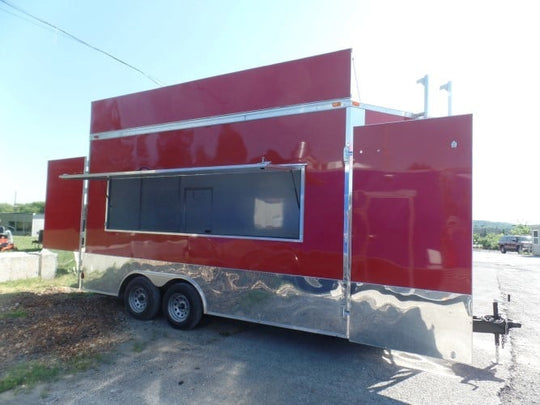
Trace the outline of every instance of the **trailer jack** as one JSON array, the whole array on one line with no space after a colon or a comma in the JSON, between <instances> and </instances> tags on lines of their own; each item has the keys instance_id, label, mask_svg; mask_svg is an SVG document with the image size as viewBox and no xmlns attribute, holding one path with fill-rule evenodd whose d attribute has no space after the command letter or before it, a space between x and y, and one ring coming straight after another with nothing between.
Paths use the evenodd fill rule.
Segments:
<instances>
[{"instance_id":1,"label":"trailer jack","mask_svg":"<svg viewBox=\"0 0 540 405\"><path fill-rule=\"evenodd\" d=\"M512 321L511 319L506 319L499 315L498 302L494 301L493 304L493 315L487 315L479 317L477 316L473 316L473 332L482 333L490 333L494 334L496 348L497 346L497 350L500 344L500 337L503 336L503 348L506 335L509 334L510 329L515 328L521 328L521 323Z\"/></svg>"}]
</instances>

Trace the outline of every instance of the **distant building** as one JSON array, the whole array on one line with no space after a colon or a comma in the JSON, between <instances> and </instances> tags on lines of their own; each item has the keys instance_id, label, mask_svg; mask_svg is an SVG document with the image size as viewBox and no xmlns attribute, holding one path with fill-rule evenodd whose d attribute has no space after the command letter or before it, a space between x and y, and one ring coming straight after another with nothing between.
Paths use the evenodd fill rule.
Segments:
<instances>
[{"instance_id":1,"label":"distant building","mask_svg":"<svg viewBox=\"0 0 540 405\"><path fill-rule=\"evenodd\" d=\"M532 253L536 256L540 256L540 225L534 225L536 226L531 226L531 230L533 238L533 240Z\"/></svg>"},{"instance_id":2,"label":"distant building","mask_svg":"<svg viewBox=\"0 0 540 405\"><path fill-rule=\"evenodd\" d=\"M40 213L39 214L33 213L0 213L0 225L6 227L11 231L13 235L29 235L37 237L39 233L39 231L44 229L44 214Z\"/></svg>"}]
</instances>

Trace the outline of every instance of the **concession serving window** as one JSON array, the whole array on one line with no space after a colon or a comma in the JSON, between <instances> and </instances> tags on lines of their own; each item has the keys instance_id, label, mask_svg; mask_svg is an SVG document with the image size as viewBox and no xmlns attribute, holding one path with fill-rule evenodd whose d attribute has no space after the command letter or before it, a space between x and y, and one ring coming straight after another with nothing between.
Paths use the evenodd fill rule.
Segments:
<instances>
[{"instance_id":1,"label":"concession serving window","mask_svg":"<svg viewBox=\"0 0 540 405\"><path fill-rule=\"evenodd\" d=\"M298 241L302 240L305 165L273 165L268 162L251 165L137 171L87 174L83 175L64 175L64 178L79 178L108 181L107 210L105 225L106 230L115 231L189 234L250 238L259 238Z\"/></svg>"}]
</instances>

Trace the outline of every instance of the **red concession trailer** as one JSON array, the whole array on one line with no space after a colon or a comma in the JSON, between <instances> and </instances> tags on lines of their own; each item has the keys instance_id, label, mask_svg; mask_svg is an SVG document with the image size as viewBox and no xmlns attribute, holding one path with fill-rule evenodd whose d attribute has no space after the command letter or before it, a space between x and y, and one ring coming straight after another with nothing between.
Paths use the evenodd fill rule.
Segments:
<instances>
[{"instance_id":1,"label":"red concession trailer","mask_svg":"<svg viewBox=\"0 0 540 405\"><path fill-rule=\"evenodd\" d=\"M351 97L351 49L93 102L92 106L89 156L49 162L44 245L49 248L81 251L80 276L84 289L123 298L128 311L138 319L152 319L161 309L173 327L187 329L194 327L204 313L342 337L354 342L468 362L471 358L473 319L471 308L472 222L471 218L472 146L472 117L468 115L416 120L413 114L357 103Z\"/></svg>"}]
</instances>

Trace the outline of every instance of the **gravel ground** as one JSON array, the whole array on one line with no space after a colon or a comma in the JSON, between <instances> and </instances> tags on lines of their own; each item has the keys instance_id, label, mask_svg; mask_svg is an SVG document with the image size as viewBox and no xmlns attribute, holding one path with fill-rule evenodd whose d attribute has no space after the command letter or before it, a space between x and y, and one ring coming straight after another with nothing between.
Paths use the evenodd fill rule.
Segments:
<instances>
[{"instance_id":1,"label":"gravel ground","mask_svg":"<svg viewBox=\"0 0 540 405\"><path fill-rule=\"evenodd\" d=\"M501 254L497 252L485 252L476 256L475 267L476 271L490 271L495 273L501 295L501 300L510 295L510 302L503 305L509 318L520 321L524 326L520 329L516 329L510 334L508 347L511 355L511 362L509 366L509 377L506 381L500 396L503 404L540 404L540 362L538 358L540 351L540 295L538 291L540 284L540 257L535 257L513 253Z\"/></svg>"}]
</instances>

